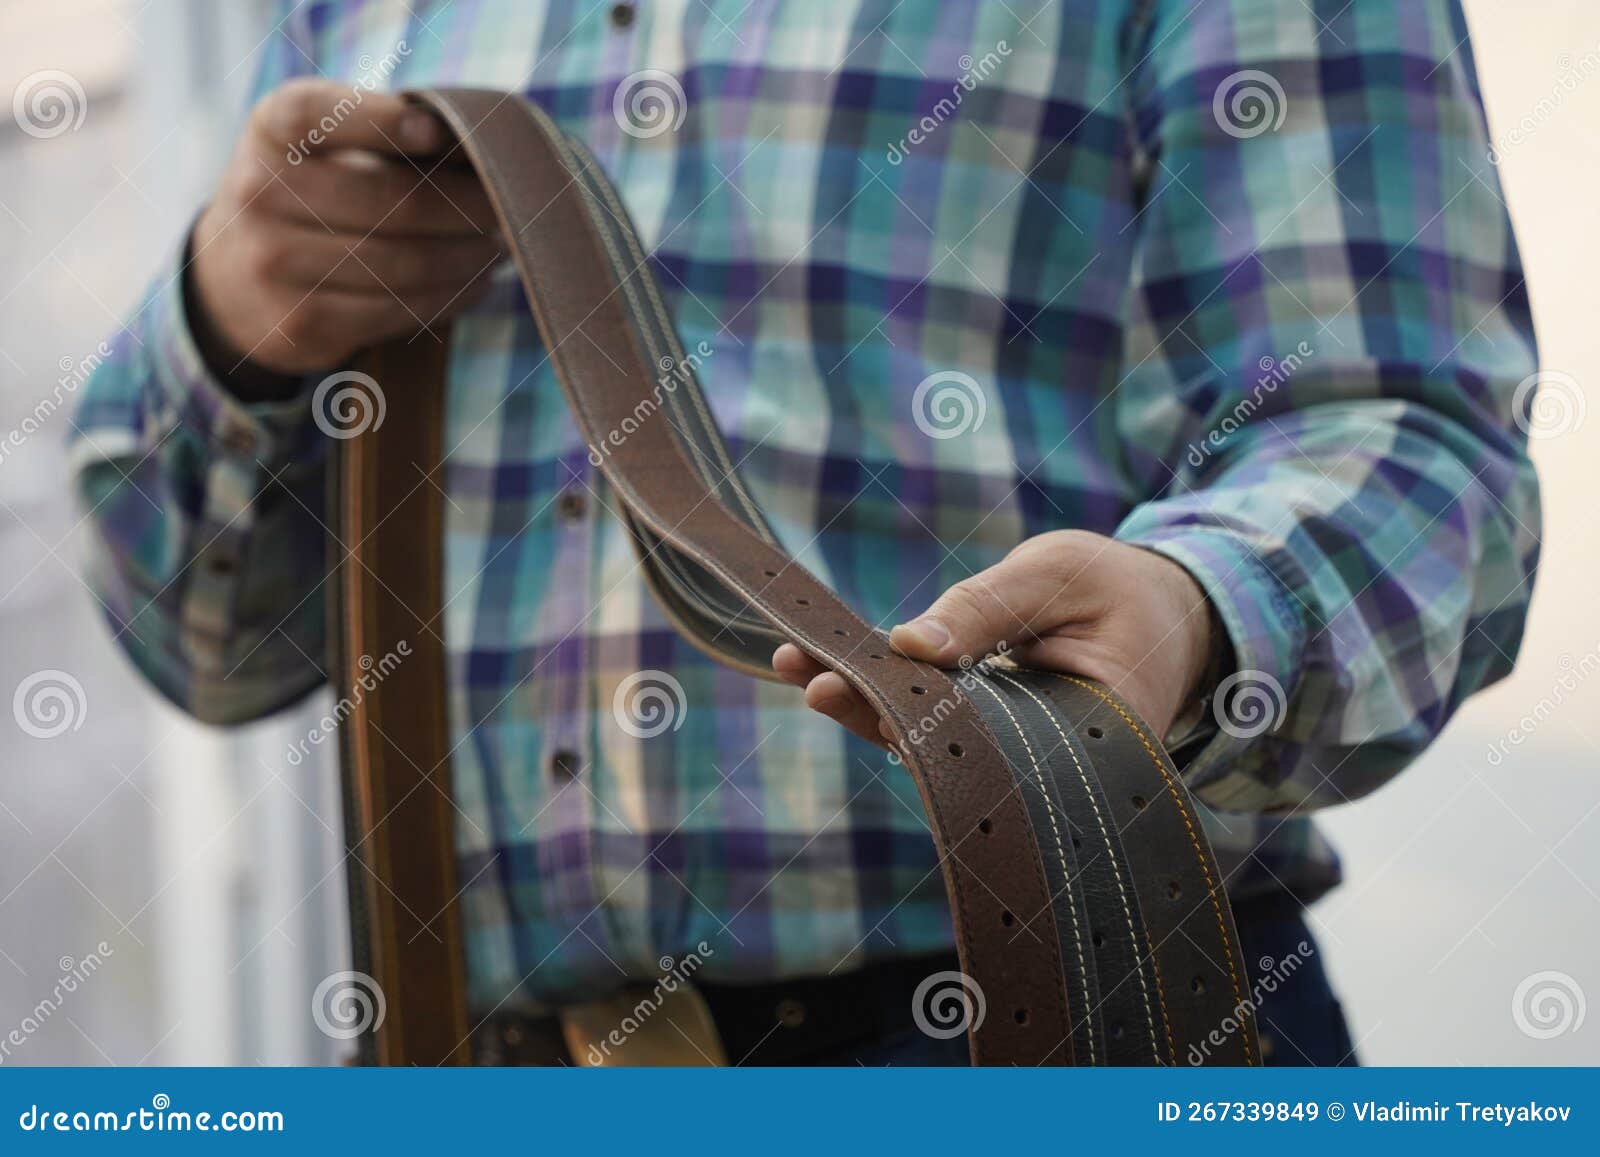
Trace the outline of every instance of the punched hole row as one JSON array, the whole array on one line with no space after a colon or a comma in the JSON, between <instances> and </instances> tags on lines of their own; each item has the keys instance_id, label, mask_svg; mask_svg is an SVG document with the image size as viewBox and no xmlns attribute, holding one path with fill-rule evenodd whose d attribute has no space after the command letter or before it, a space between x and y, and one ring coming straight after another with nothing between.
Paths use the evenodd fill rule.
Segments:
<instances>
[{"instance_id":1,"label":"punched hole row","mask_svg":"<svg viewBox=\"0 0 1600 1157\"><path fill-rule=\"evenodd\" d=\"M964 755L964 747L959 743L953 742L947 745L947 751L953 756L958 758ZM914 684L909 687L911 692L916 695L926 695L928 690L925 686ZM796 605L808 607L812 604L809 599L798 596L795 600ZM836 628L832 632L836 637L849 638L847 631ZM881 661L886 657L880 652L869 652L869 657L874 660ZM768 569L763 572L769 578L777 578L777 572Z\"/></svg>"}]
</instances>

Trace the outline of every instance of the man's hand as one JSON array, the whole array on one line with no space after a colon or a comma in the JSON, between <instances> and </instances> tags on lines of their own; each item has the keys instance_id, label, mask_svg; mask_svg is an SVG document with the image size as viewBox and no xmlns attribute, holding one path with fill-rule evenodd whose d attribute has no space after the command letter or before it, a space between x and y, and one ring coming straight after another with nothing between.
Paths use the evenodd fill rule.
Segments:
<instances>
[{"instance_id":1,"label":"man's hand","mask_svg":"<svg viewBox=\"0 0 1600 1157\"><path fill-rule=\"evenodd\" d=\"M296 80L273 91L255 107L212 201L196 224L192 242L192 280L198 311L230 357L279 374L300 374L332 367L354 351L387 338L422 330L470 305L501 251L490 206L476 179L462 169L431 169L450 141L442 122L394 94L354 89L319 80Z\"/></svg>"},{"instance_id":2,"label":"man's hand","mask_svg":"<svg viewBox=\"0 0 1600 1157\"><path fill-rule=\"evenodd\" d=\"M1009 655L1022 665L1084 676L1101 682L1121 694L1161 737L1194 692L1210 661L1210 608L1204 593L1183 567L1155 553L1089 532L1060 530L1024 541L1000 563L950 588L920 618L892 629L890 643L899 653L943 668L955 668L965 655L976 661L1005 643ZM885 743L876 712L845 681L789 643L774 652L773 668L783 679L805 689L805 702L869 741Z\"/></svg>"}]
</instances>

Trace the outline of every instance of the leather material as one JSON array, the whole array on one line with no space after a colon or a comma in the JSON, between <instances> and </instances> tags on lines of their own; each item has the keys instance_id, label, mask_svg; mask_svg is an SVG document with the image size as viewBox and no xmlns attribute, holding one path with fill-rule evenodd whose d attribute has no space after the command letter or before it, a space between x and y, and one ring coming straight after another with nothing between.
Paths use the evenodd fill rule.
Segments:
<instances>
[{"instance_id":1,"label":"leather material","mask_svg":"<svg viewBox=\"0 0 1600 1157\"><path fill-rule=\"evenodd\" d=\"M1204 1054L1215 1064L1255 1064L1254 1030L1245 996L1244 967L1218 871L1176 771L1149 730L1109 691L1092 683L991 660L953 675L897 655L878 632L784 552L735 468L672 326L626 212L598 166L536 107L517 96L478 90L431 90L412 94L449 123L494 204L545 347L594 460L615 492L640 553L642 569L667 614L690 641L725 663L769 679L772 647L787 640L847 679L888 722L925 806L950 901L962 970L984 998L986 1014L968 1034L975 1064L1177 1064L1190 1042L1216 1034ZM388 424L357 439L392 438L399 410L413 426L421 376L414 353L382 382L391 402ZM429 583L405 593L363 566L345 587L352 612L387 584L425 622L437 613ZM409 883L427 875L430 903L453 876L450 845L443 841L410 846ZM433 947L413 935L406 950L424 959L435 990L426 1008L455 1009L459 968L439 967ZM437 526L394 517L371 528L402 540L438 567ZM419 718L434 719L445 700L442 667L429 663L431 707L386 681L371 696L415 704ZM424 760L430 793L443 785L448 749L434 745ZM387 748L368 742L352 744L357 783L372 775L358 758ZM410 1038L379 1057L437 1063L434 1052L409 1054ZM397 937L375 931L372 944L392 951ZM401 905L389 904L376 917L397 919Z\"/></svg>"},{"instance_id":2,"label":"leather material","mask_svg":"<svg viewBox=\"0 0 1600 1157\"><path fill-rule=\"evenodd\" d=\"M370 974L384 998L385 1012L376 1032L362 1042L362 1059L382 1064L465 1063L469 1058L464 969L458 914L449 772L450 735L444 691L446 677L441 606L442 479L435 477L440 467L445 347L440 342L385 346L364 357L364 372L377 382L416 377L403 406L394 406L376 428L340 444L330 474L334 535L329 547L333 573L329 617L343 761L353 940L360 968Z\"/></svg>"}]
</instances>

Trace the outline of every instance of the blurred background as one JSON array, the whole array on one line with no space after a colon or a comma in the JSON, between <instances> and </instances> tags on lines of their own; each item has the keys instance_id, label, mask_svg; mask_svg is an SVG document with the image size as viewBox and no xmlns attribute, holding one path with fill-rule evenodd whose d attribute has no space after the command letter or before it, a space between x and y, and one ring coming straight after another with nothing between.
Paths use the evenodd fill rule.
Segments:
<instances>
[{"instance_id":1,"label":"blurred background","mask_svg":"<svg viewBox=\"0 0 1600 1157\"><path fill-rule=\"evenodd\" d=\"M1586 415L1586 389L1600 379L1600 213L1600 8L1593 0L1467 1L1506 196L1521 238L1547 369L1561 383L1565 417L1532 449L1545 485L1544 553L1530 628L1514 678L1473 700L1421 763L1373 797L1325 816L1346 861L1348 883L1314 908L1315 927L1369 1064L1600 1064L1600 1011L1586 1020L1588 993L1600 997L1600 715L1600 535L1594 512L1600 417ZM0 1049L0 1064L272 1064L329 1062L342 1051L307 1015L316 983L348 964L335 771L321 748L297 768L284 755L326 703L227 735L188 722L141 685L117 650L79 573L82 533L63 450L66 405L0 458L0 702L44 671L82 689L62 734L31 734L0 710L0 1040L20 1026L24 1043ZM82 119L40 136L0 116L0 434L30 427L40 401L113 330L178 237L221 164L269 21L264 0L0 0L0 96L45 72L69 78Z\"/></svg>"}]
</instances>

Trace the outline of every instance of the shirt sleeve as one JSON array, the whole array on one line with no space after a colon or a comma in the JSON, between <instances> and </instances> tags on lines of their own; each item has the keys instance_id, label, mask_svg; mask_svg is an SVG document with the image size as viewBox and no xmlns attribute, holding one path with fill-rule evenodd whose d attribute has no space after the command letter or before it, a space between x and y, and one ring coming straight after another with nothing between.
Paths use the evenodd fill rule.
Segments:
<instances>
[{"instance_id":1,"label":"shirt sleeve","mask_svg":"<svg viewBox=\"0 0 1600 1157\"><path fill-rule=\"evenodd\" d=\"M323 440L315 436L308 393L284 402L244 404L230 394L201 357L185 317L183 267L186 247L179 246L117 336L101 346L104 356L79 391L69 453L89 529L89 578L122 649L157 689L181 708L207 723L234 723L258 717L294 702L323 681L324 625ZM263 94L293 73L302 57L281 25L262 48L253 94Z\"/></svg>"},{"instance_id":2,"label":"shirt sleeve","mask_svg":"<svg viewBox=\"0 0 1600 1157\"><path fill-rule=\"evenodd\" d=\"M1526 283L1493 162L1464 16L1456 0L1422 0L1401 12L1384 0L1357 0L1319 19L1309 6L1266 0L1152 1L1132 46L1131 119L1140 184L1127 365L1113 405L1126 469L1148 496L1116 533L1182 563L1205 588L1231 639L1236 665L1213 699L1217 732L1185 769L1190 784L1207 804L1240 812L1317 807L1363 796L1397 773L1430 742L1468 695L1509 673L1520 642L1538 554L1539 495L1525 443L1537 361Z\"/></svg>"}]
</instances>

